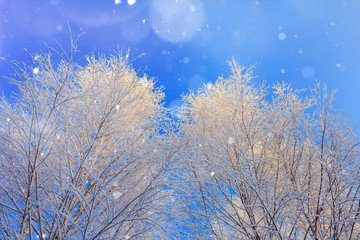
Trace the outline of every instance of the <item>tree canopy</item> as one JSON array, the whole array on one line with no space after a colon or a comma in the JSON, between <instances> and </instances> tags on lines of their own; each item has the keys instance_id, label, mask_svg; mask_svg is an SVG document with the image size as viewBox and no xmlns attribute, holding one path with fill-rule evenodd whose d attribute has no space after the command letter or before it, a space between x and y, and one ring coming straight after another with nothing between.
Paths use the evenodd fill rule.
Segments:
<instances>
[{"instance_id":1,"label":"tree canopy","mask_svg":"<svg viewBox=\"0 0 360 240\"><path fill-rule=\"evenodd\" d=\"M359 140L340 112L333 108L334 92L328 93L326 86L318 83L309 92L308 97L284 82L271 86L253 80L252 68L241 67L234 61L230 62L230 75L185 96L178 117L169 116L170 111L163 106L164 93L156 87L153 79L135 72L126 58L120 54L113 56L87 57L84 66L74 63L72 51L58 63L54 63L50 54L34 55L31 62L11 63L15 75L7 78L19 88L19 93L11 100L2 98L0 106L0 239L175 239L179 238L204 239L360 239L360 209Z\"/></svg>"}]
</instances>

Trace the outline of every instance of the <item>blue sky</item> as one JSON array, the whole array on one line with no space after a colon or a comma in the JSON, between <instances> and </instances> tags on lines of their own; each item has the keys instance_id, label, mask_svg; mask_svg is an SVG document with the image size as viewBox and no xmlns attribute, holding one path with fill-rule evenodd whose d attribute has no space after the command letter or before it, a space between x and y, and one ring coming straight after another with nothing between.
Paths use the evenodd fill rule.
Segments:
<instances>
[{"instance_id":1,"label":"blue sky","mask_svg":"<svg viewBox=\"0 0 360 240\"><path fill-rule=\"evenodd\" d=\"M241 65L255 65L254 74L259 82L265 80L270 84L280 81L288 82L295 88L306 88L313 87L316 80L326 83L329 89L337 89L335 107L351 113L348 122L359 127L360 111L360 1L353 0L192 0L33 0L0 0L0 56L10 60L30 60L24 48L33 53L47 50L44 42L51 46L56 46L56 41L66 49L69 45L68 21L74 35L84 32L79 41L80 56L94 52L108 54L119 48L126 50L130 48L130 58L135 69L146 68L146 74L156 78L158 86L164 87L166 95L166 106L175 106L180 104L181 94L187 93L190 89L194 91L204 83L215 82L218 76L226 75L229 70L227 61L233 58ZM0 90L6 97L15 89L4 80L0 80ZM0 76L6 76L11 72L5 61L0 61Z\"/></svg>"}]
</instances>

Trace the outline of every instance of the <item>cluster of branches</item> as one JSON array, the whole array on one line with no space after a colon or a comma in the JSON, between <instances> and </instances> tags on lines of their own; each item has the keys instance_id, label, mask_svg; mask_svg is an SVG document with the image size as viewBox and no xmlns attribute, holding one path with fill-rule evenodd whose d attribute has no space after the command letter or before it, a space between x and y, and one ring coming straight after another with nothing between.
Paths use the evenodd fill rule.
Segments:
<instances>
[{"instance_id":1,"label":"cluster of branches","mask_svg":"<svg viewBox=\"0 0 360 240\"><path fill-rule=\"evenodd\" d=\"M20 89L13 99L2 99L0 106L0 239L169 239L184 238L207 239L360 239L360 185L358 140L341 115L332 106L333 94L328 95L326 88L318 84L311 91L311 98L300 98L300 92L285 84L278 84L271 89L264 84L252 84L252 71L232 62L229 76L184 97L184 105L177 118L169 118L163 103L164 94L154 86L154 81L146 76L138 77L126 58L120 55L108 57L88 57L84 68L73 62L74 47L70 55L64 55L59 64L53 64L50 54L34 55L30 63L11 63L15 76L8 78Z\"/></svg>"},{"instance_id":2,"label":"cluster of branches","mask_svg":"<svg viewBox=\"0 0 360 240\"><path fill-rule=\"evenodd\" d=\"M72 55L66 57L55 67L49 55L36 55L30 63L12 63L15 74L10 80L19 87L20 93L10 102L6 99L2 99L0 113L0 239L106 239L141 238L151 235L160 235L165 231L159 223L167 206L167 188L163 176L170 157L168 134L174 131L167 130L165 110L162 103L163 93L154 88L154 81L144 76L140 79L122 55L110 57L88 58L85 67L77 66L72 60ZM159 134L160 130L167 133Z\"/></svg>"},{"instance_id":3,"label":"cluster of branches","mask_svg":"<svg viewBox=\"0 0 360 240\"><path fill-rule=\"evenodd\" d=\"M232 62L228 79L219 79L213 86L209 85L200 92L188 94L185 98L185 106L181 117L182 123L181 127L183 142L187 143L182 152L183 167L186 171L179 191L179 198L188 203L182 206L183 218L189 227L188 233L202 239L360 239L360 176L359 141L356 136L346 124L346 119L332 107L334 93L328 94L325 86L318 84L311 91L311 98L301 98L301 91L291 89L288 84L276 84L271 90L263 84L252 83L252 71Z\"/></svg>"}]
</instances>

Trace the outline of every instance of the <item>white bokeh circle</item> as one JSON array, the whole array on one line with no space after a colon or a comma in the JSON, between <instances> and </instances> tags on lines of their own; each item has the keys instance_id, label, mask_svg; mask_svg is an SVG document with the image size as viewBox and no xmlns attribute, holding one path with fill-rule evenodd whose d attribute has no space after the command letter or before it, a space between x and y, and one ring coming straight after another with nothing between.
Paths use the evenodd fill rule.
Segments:
<instances>
[{"instance_id":1,"label":"white bokeh circle","mask_svg":"<svg viewBox=\"0 0 360 240\"><path fill-rule=\"evenodd\" d=\"M186 41L191 39L198 33L202 26L204 21L203 7L203 3L199 0L155 0L152 5L150 12L150 16L152 27L158 36L167 41L172 42L181 42Z\"/></svg>"}]
</instances>

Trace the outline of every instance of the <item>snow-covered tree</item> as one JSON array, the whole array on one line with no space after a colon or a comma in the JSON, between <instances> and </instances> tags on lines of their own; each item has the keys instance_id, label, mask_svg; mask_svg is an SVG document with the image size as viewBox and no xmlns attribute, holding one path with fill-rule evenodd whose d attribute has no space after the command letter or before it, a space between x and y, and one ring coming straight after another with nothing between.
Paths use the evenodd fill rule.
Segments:
<instances>
[{"instance_id":1,"label":"snow-covered tree","mask_svg":"<svg viewBox=\"0 0 360 240\"><path fill-rule=\"evenodd\" d=\"M163 94L154 87L154 81L145 76L139 78L126 59L120 56L86 58L86 67L80 67L73 62L74 47L70 56L66 57L58 64L54 64L50 55L36 55L31 63L11 63L16 75L10 79L19 89L19 94L11 100L3 98L0 107L0 238L11 239L129 239L159 236L163 238L164 230L160 223L169 198L165 187L164 172L171 154L166 134L158 134L165 126L165 110L162 104Z\"/></svg>"},{"instance_id":2,"label":"snow-covered tree","mask_svg":"<svg viewBox=\"0 0 360 240\"><path fill-rule=\"evenodd\" d=\"M256 84L252 82L252 71L232 62L228 80L221 78L211 88L207 87L196 93L191 93L184 97L185 103L182 118L181 138L184 143L181 164L184 168L182 180L178 193L183 203L181 207L188 233L200 239L210 238L215 239L360 239L360 187L358 139L346 124L346 119L332 108L333 94L328 95L326 89L319 84L312 91L311 98L301 98L301 91L293 90L286 84L277 84L273 86L272 95L267 94L271 89L264 84Z\"/></svg>"},{"instance_id":3,"label":"snow-covered tree","mask_svg":"<svg viewBox=\"0 0 360 240\"><path fill-rule=\"evenodd\" d=\"M251 70L231 62L231 71L228 78L221 78L213 85L208 84L197 92L184 96L184 105L177 118L168 118L163 103L164 94L154 87L154 81L146 76L138 77L126 58L120 55L107 57L88 57L82 65L73 63L75 48L68 55L57 52L64 59L55 65L50 54L35 55L31 63L11 63L15 75L9 78L20 90L12 99L2 99L0 105L0 239L172 239L176 238L211 239L360 239L360 168L359 141L346 122L346 118L332 107L334 96L327 93L326 87L317 84L308 98L304 98L302 91L294 90L287 84L275 84L272 88L254 83Z\"/></svg>"}]
</instances>

